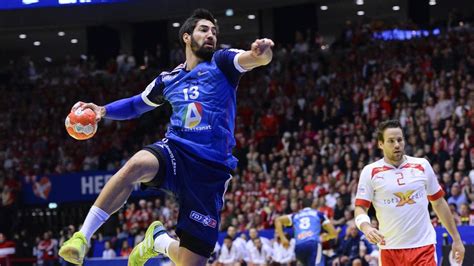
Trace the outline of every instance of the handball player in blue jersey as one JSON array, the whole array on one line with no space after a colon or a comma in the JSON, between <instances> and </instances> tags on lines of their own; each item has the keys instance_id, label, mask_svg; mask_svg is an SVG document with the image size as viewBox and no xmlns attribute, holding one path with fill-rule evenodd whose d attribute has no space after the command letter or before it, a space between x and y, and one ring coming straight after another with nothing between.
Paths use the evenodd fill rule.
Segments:
<instances>
[{"instance_id":1,"label":"handball player in blue jersey","mask_svg":"<svg viewBox=\"0 0 474 266\"><path fill-rule=\"evenodd\" d=\"M337 232L328 218L322 213L312 208L308 204L303 209L293 214L278 217L275 221L275 229L280 239L282 244L285 248L289 246L289 241L284 234L283 227L292 226L295 240L295 252L297 260L305 266L321 265L325 265L323 256L321 243L337 237ZM321 233L323 228L327 233Z\"/></svg>"},{"instance_id":2,"label":"handball player in blue jersey","mask_svg":"<svg viewBox=\"0 0 474 266\"><path fill-rule=\"evenodd\" d=\"M236 111L236 92L239 80L244 73L254 68L268 64L272 59L272 51L273 41L269 39L258 39L252 43L249 51L233 49L216 50L218 28L213 16L208 10L196 9L179 30L179 40L185 49L186 61L169 72L163 72L150 83L140 94L102 106L91 103L77 102L73 108L91 108L97 115L97 120L102 119L123 120L136 118L168 101L172 107L170 122L165 138L145 147L134 155L106 184L88 214L81 229L61 247L59 255L68 261L77 264L82 264L88 242L93 233L115 212L122 207L132 191L135 184L140 183L145 186L168 190L176 195L180 208L176 231L180 241L172 239L158 220L149 226L144 240L135 247L129 258L129 265L143 265L148 259L161 253L167 256L177 265L205 265L213 250L217 239L224 194L231 177L230 172L237 166L237 159L231 154L235 143L233 135Z\"/></svg>"}]
</instances>

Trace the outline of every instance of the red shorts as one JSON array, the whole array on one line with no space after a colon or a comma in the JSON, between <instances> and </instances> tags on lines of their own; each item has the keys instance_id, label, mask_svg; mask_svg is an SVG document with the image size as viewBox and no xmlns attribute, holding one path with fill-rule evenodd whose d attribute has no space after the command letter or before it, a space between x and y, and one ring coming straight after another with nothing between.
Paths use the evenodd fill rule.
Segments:
<instances>
[{"instance_id":1,"label":"red shorts","mask_svg":"<svg viewBox=\"0 0 474 266\"><path fill-rule=\"evenodd\" d=\"M380 252L380 266L437 266L437 261L435 249L435 245L426 245L428 246L417 247L419 248L397 249L382 249Z\"/></svg>"}]
</instances>

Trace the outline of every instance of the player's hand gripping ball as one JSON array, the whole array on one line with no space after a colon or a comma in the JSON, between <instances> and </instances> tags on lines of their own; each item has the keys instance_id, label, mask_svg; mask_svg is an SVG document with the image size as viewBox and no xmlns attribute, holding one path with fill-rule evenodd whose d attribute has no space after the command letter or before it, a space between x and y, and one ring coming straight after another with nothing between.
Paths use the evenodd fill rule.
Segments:
<instances>
[{"instance_id":1,"label":"player's hand gripping ball","mask_svg":"<svg viewBox=\"0 0 474 266\"><path fill-rule=\"evenodd\" d=\"M86 109L78 108L70 112L65 121L65 126L67 131L70 136L77 140L85 140L93 137L97 130L98 126L96 120L96 115L92 109L88 108Z\"/></svg>"}]
</instances>

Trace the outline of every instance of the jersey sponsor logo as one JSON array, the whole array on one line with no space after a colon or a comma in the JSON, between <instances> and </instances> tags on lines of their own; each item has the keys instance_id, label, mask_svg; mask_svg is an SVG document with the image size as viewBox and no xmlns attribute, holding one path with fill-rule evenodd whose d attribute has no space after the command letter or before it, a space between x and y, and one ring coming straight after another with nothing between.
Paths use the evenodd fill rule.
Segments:
<instances>
[{"instance_id":1,"label":"jersey sponsor logo","mask_svg":"<svg viewBox=\"0 0 474 266\"><path fill-rule=\"evenodd\" d=\"M202 119L203 110L202 109L202 105L198 102L189 103L184 113L184 118L183 116L184 123L184 127L190 129L194 128L199 125Z\"/></svg>"},{"instance_id":2,"label":"jersey sponsor logo","mask_svg":"<svg viewBox=\"0 0 474 266\"><path fill-rule=\"evenodd\" d=\"M421 191L416 192L416 190L407 190L409 191L393 193L394 196L395 194L395 197L386 199L383 199L383 204L388 205L396 204L395 207L401 207L408 204L409 205L415 204L417 202L416 200L426 197L425 192Z\"/></svg>"},{"instance_id":3,"label":"jersey sponsor logo","mask_svg":"<svg viewBox=\"0 0 474 266\"><path fill-rule=\"evenodd\" d=\"M398 192L393 194L400 199L396 207L400 207L405 205L408 204L414 204L416 203L411 197L415 190L409 190L405 192Z\"/></svg>"},{"instance_id":4,"label":"jersey sponsor logo","mask_svg":"<svg viewBox=\"0 0 474 266\"><path fill-rule=\"evenodd\" d=\"M306 231L302 232L297 235L297 239L300 240L313 236L315 234L311 231Z\"/></svg>"},{"instance_id":5,"label":"jersey sponsor logo","mask_svg":"<svg viewBox=\"0 0 474 266\"><path fill-rule=\"evenodd\" d=\"M191 219L200 223L204 226L207 226L212 228L216 228L217 224L217 221L208 215L207 216L202 214L195 211L191 211L190 216L189 216Z\"/></svg>"}]
</instances>

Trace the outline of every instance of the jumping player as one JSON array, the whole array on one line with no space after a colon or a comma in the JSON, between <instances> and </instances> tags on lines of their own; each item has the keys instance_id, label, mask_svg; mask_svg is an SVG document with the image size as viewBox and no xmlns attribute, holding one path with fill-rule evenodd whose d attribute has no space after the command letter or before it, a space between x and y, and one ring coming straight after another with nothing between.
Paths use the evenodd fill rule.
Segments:
<instances>
[{"instance_id":1,"label":"jumping player","mask_svg":"<svg viewBox=\"0 0 474 266\"><path fill-rule=\"evenodd\" d=\"M408 265L437 265L435 249L436 237L435 231L431 223L428 211L428 200L432 205L434 210L453 239L452 249L456 261L461 264L463 260L465 250L447 203L443 197L444 193L430 164L426 159L411 157L404 154L405 143L401 125L397 120L391 120L380 123L378 128L377 137L379 147L383 152L383 158L364 167L361 173L356 197L355 208L356 224L370 242L379 244L381 251L380 260L382 266L393 265L401 266ZM372 226L366 210L373 204L379 221L379 231Z\"/></svg>"},{"instance_id":2,"label":"jumping player","mask_svg":"<svg viewBox=\"0 0 474 266\"><path fill-rule=\"evenodd\" d=\"M165 139L145 147L134 155L106 184L88 214L80 231L75 233L60 249L59 255L69 262L81 264L85 254L87 244L94 232L115 212L124 204L136 183L168 190L177 196L180 208L177 226L178 241L168 236L162 224L158 220L149 226L144 240L134 248L129 258L129 265L143 265L148 259L161 253L169 257L177 265L205 265L213 250L217 240L223 197L231 176L229 172L237 166L237 159L231 154L235 143L233 134L236 109L236 90L240 78L245 72L257 67L266 65L271 61L273 41L269 39L259 39L252 43L250 50L225 49L216 51L218 28L213 16L208 10L196 9L179 30L179 40L185 49L186 61L170 72L164 72L151 82L141 94L114 102L104 106L79 102L73 108L91 108L97 115L97 120L103 118L115 120L123 120L135 118L161 105L166 101L170 103L173 111Z\"/></svg>"},{"instance_id":3,"label":"jumping player","mask_svg":"<svg viewBox=\"0 0 474 266\"><path fill-rule=\"evenodd\" d=\"M283 231L283 226L293 226L295 239L295 253L297 260L306 266L313 265L325 265L321 243L337 237L337 232L328 218L322 213L312 208L307 203L307 206L298 212L290 215L279 216L275 221L275 229L280 239L282 244L285 248L289 246L289 241L286 237ZM327 233L321 234L321 228L323 228Z\"/></svg>"}]
</instances>

